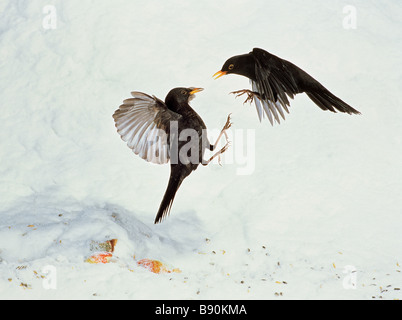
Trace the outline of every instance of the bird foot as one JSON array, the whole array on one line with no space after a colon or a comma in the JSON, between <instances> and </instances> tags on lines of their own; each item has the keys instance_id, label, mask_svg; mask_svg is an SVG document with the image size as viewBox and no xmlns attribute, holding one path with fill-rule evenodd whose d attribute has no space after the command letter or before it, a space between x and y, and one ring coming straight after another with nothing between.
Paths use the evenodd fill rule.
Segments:
<instances>
[{"instance_id":1,"label":"bird foot","mask_svg":"<svg viewBox=\"0 0 402 320\"><path fill-rule=\"evenodd\" d=\"M231 143L229 140L224 147L219 151L212 156L207 162L203 163L202 162L203 166L207 166L208 165L217 157L218 157L218 162L220 166L222 166L221 161L221 155L228 150L228 149L231 144Z\"/></svg>"},{"instance_id":2,"label":"bird foot","mask_svg":"<svg viewBox=\"0 0 402 320\"><path fill-rule=\"evenodd\" d=\"M250 102L250 105L254 100L254 96L256 95L255 93L251 91L246 89L247 90L242 90L231 92L231 94L235 94L237 96L234 98L237 98L245 94L247 94L247 98L244 102L245 105L248 102Z\"/></svg>"},{"instance_id":3,"label":"bird foot","mask_svg":"<svg viewBox=\"0 0 402 320\"><path fill-rule=\"evenodd\" d=\"M225 131L232 127L231 116L233 114L229 114L227 120L227 121L224 126L222 130L223 133Z\"/></svg>"},{"instance_id":4,"label":"bird foot","mask_svg":"<svg viewBox=\"0 0 402 320\"><path fill-rule=\"evenodd\" d=\"M215 149L224 134L227 143L226 144L223 148L211 157L207 162L203 163L204 166L206 166L212 162L212 160L218 157L218 162L220 166L222 166L221 161L221 155L228 150L229 147L231 143L229 140L229 137L226 131L231 128L232 124L231 119L231 114L229 114L227 118L227 120L216 142L212 147L211 151L214 151Z\"/></svg>"},{"instance_id":5,"label":"bird foot","mask_svg":"<svg viewBox=\"0 0 402 320\"><path fill-rule=\"evenodd\" d=\"M221 155L228 150L231 144L230 140L229 142L228 140L226 144L217 154L218 158L218 164L222 167L221 159Z\"/></svg>"},{"instance_id":6,"label":"bird foot","mask_svg":"<svg viewBox=\"0 0 402 320\"><path fill-rule=\"evenodd\" d=\"M231 143L229 140L229 139L228 135L226 131L231 128L232 124L231 119L231 114L229 114L226 122L221 132L225 135L226 142L227 142L225 146L218 152L218 162L220 166L222 166L221 161L221 155L228 150L229 147Z\"/></svg>"}]
</instances>

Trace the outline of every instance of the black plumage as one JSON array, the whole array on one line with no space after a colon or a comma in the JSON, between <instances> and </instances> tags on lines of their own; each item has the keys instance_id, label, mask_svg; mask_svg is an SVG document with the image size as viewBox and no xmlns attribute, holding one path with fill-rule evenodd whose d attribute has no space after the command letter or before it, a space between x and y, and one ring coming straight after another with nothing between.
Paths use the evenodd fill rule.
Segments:
<instances>
[{"instance_id":1,"label":"black plumage","mask_svg":"<svg viewBox=\"0 0 402 320\"><path fill-rule=\"evenodd\" d=\"M255 100L256 106L260 122L264 116L264 110L272 125L275 119L280 124L279 114L285 120L284 109L288 114L290 105L289 98L293 99L296 94L306 93L315 104L323 110L328 110L334 112L341 112L351 114L361 114L359 112L326 89L324 86L304 71L292 63L276 56L262 49L256 48L252 52L243 55L235 56L227 60L221 70L214 75L215 79L227 74L237 74L249 78L252 86L252 91L248 90L243 90L232 92L238 96L245 94L248 96L245 102Z\"/></svg>"},{"instance_id":2,"label":"black plumage","mask_svg":"<svg viewBox=\"0 0 402 320\"><path fill-rule=\"evenodd\" d=\"M139 92L132 92L133 98L125 100L113 116L118 132L131 150L145 160L157 164L171 163L171 172L168 186L156 216L155 223L160 223L169 214L177 191L185 178L198 168L199 164L207 165L215 158L227 150L229 142L218 152L207 161L203 160L205 150L214 151L220 139L231 125L229 117L216 143L211 145L205 134L206 126L200 116L190 107L189 102L194 98L194 94L204 89L198 88L175 88L170 91L164 102L156 97Z\"/></svg>"}]
</instances>

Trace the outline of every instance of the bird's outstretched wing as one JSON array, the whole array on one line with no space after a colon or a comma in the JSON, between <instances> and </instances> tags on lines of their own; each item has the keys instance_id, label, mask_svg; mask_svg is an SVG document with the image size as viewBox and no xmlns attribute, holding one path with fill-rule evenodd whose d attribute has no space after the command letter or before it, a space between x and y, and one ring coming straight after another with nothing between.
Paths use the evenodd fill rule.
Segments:
<instances>
[{"instance_id":1,"label":"bird's outstretched wing","mask_svg":"<svg viewBox=\"0 0 402 320\"><path fill-rule=\"evenodd\" d=\"M255 59L255 69L256 81L252 81L253 91L260 93L260 99L257 98L256 105L260 120L263 113L263 108L271 123L273 124L273 117L280 124L279 114L285 120L284 111L289 112L288 108L290 104L288 97L292 99L300 91L294 74L283 61L283 60L261 49L255 48L252 53Z\"/></svg>"},{"instance_id":2,"label":"bird's outstretched wing","mask_svg":"<svg viewBox=\"0 0 402 320\"><path fill-rule=\"evenodd\" d=\"M334 95L316 80L300 68L290 62L273 55L266 51L261 49L256 48L251 52L255 59L255 71L256 79L252 81L253 90L260 94L259 100L256 96L256 105L260 120L264 110L273 125L273 119L280 123L279 115L285 120L284 109L287 113L290 105L289 98L293 99L296 94L305 92L315 104L324 110L329 110L333 112L342 112L350 114L359 114L359 112Z\"/></svg>"},{"instance_id":3,"label":"bird's outstretched wing","mask_svg":"<svg viewBox=\"0 0 402 320\"><path fill-rule=\"evenodd\" d=\"M170 127L171 121L178 121L182 116L168 109L165 103L156 97L139 92L131 92L133 98L125 100L118 110L116 110L113 116L117 130L121 137L127 144L129 148L143 159L149 162L157 164L166 164L170 158L169 141L170 137Z\"/></svg>"}]
</instances>

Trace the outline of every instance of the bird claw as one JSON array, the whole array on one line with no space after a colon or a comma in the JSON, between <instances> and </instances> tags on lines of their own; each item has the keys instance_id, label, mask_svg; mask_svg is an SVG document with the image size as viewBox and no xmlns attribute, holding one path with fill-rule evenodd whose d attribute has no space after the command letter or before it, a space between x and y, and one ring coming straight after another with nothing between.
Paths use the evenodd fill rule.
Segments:
<instances>
[{"instance_id":1,"label":"bird claw","mask_svg":"<svg viewBox=\"0 0 402 320\"><path fill-rule=\"evenodd\" d=\"M227 142L225 146L219 151L212 156L206 163L203 163L204 166L208 165L213 160L218 157L218 162L220 166L222 166L221 159L221 155L228 150L229 147L231 143L229 140L229 137L226 131L232 126L231 118L231 114L229 114L227 118L227 120L215 144L210 146L214 147L210 151L214 151L222 136L224 135Z\"/></svg>"},{"instance_id":2,"label":"bird claw","mask_svg":"<svg viewBox=\"0 0 402 320\"><path fill-rule=\"evenodd\" d=\"M221 159L221 155L228 150L230 145L231 145L231 141L228 141L224 147L219 151L218 160L218 164L222 167Z\"/></svg>"},{"instance_id":3,"label":"bird claw","mask_svg":"<svg viewBox=\"0 0 402 320\"><path fill-rule=\"evenodd\" d=\"M233 114L229 114L227 120L227 121L222 130L222 131L229 130L227 129L231 128L232 124L231 119L231 115Z\"/></svg>"},{"instance_id":4,"label":"bird claw","mask_svg":"<svg viewBox=\"0 0 402 320\"><path fill-rule=\"evenodd\" d=\"M248 90L241 90L237 91L231 92L231 94L235 94L237 96L234 98L237 98L245 94L247 94L247 98L244 102L243 104L247 104L245 103L250 102L250 104L254 101L254 97L255 95L252 91Z\"/></svg>"}]
</instances>

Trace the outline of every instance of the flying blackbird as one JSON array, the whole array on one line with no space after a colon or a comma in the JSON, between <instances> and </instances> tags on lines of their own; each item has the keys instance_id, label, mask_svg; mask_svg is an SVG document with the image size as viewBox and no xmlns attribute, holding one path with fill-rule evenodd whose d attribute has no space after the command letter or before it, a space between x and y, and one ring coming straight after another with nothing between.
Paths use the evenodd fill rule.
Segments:
<instances>
[{"instance_id":1,"label":"flying blackbird","mask_svg":"<svg viewBox=\"0 0 402 320\"><path fill-rule=\"evenodd\" d=\"M284 110L289 113L288 107L290 106L288 98L289 96L292 100L296 94L305 92L316 105L322 109L334 112L338 111L350 114L361 114L359 112L327 90L324 86L300 68L288 61L282 59L262 49L256 48L248 54L234 56L226 61L221 71L219 71L213 76L217 79L226 74L236 74L244 76L250 79L252 90L243 90L232 92L237 97L247 93L248 97L244 103L255 100L256 107L260 121L264 116L263 109L272 125L275 119L280 124L279 114L285 120Z\"/></svg>"},{"instance_id":2,"label":"flying blackbird","mask_svg":"<svg viewBox=\"0 0 402 320\"><path fill-rule=\"evenodd\" d=\"M195 97L195 93L202 91L202 88L175 88L169 92L164 102L156 97L139 92L132 92L133 98L125 100L113 116L117 130L121 137L134 152L146 161L157 164L171 163L171 171L169 183L155 220L155 224L160 223L169 213L177 191L185 178L191 174L200 164L207 166L214 158L219 156L227 150L229 145L228 137L225 131L231 127L230 115L215 144L211 145L209 141L205 136L206 126L200 116L190 107L189 102ZM213 151L224 134L228 143L207 161L203 160L205 149Z\"/></svg>"}]
</instances>

